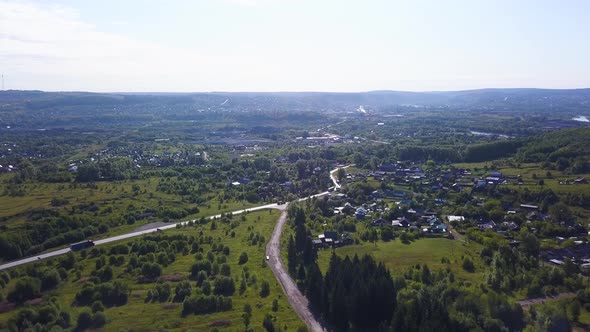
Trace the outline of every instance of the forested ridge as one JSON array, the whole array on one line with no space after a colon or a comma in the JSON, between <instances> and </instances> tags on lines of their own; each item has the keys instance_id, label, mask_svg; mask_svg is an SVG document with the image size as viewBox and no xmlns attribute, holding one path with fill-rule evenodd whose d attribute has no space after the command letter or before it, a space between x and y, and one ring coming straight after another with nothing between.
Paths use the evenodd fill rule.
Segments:
<instances>
[{"instance_id":1,"label":"forested ridge","mask_svg":"<svg viewBox=\"0 0 590 332\"><path fill-rule=\"evenodd\" d=\"M590 171L590 127L585 127L548 133L540 137L531 139L531 142L521 148L518 152L517 159L526 162L543 162L547 168L551 167L563 171L567 171L571 173L585 173Z\"/></svg>"}]
</instances>

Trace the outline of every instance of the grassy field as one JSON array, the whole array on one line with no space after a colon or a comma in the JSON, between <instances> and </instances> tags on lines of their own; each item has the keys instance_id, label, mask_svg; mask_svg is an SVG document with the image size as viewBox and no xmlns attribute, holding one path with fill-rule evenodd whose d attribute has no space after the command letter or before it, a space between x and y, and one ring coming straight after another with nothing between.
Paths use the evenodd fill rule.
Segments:
<instances>
[{"instance_id":1,"label":"grassy field","mask_svg":"<svg viewBox=\"0 0 590 332\"><path fill-rule=\"evenodd\" d=\"M240 221L239 226L233 229L236 234L235 238L228 235L230 226L217 222L218 227L215 231L210 229L210 223L181 229L166 231L163 235L172 235L176 234L193 235L198 239L200 231L206 236L210 235L215 239L221 239L221 243L230 248L230 254L227 261L231 268L232 276L236 282L236 293L232 296L233 310L225 312L203 315L189 315L181 318L182 303L144 303L148 291L154 287L154 283L139 284L134 278L123 272L126 265L114 268L115 280L124 280L130 285L131 291L128 304L123 306L108 308L104 311L108 319L108 324L101 330L108 331L155 331L159 330L202 331L211 330L210 323L220 320L231 320L231 326L219 330L243 331L242 311L245 304L251 304L252 310L251 326L256 331L263 331L262 324L265 315L271 313L275 321L275 325L286 331L294 331L303 324L290 306L272 272L264 263L265 248L279 215L278 211L272 210L247 213L244 221L240 216L233 217ZM94 269L96 259L80 260L82 267L82 277L79 281L70 279L53 292L65 308L72 305L75 295L82 287L83 281ZM163 269L162 276L178 274L188 276L191 265L195 262L194 255L177 255L176 261ZM257 284L249 286L244 295L239 295L237 290L243 266L247 266L252 274L256 274ZM252 246L247 243L247 238L250 232L259 232L265 239L261 244ZM270 283L270 296L263 298L259 294L259 286L264 279ZM238 258L241 252L247 252L249 259L245 265L238 265ZM0 314L0 322L8 320L16 311ZM74 319L84 308L72 306L71 312ZM271 309L274 298L278 300L278 311L274 313ZM210 249L210 245L202 245L205 253ZM135 241L131 240L119 242L112 245ZM176 282L171 282L173 293ZM108 250L110 246L100 247ZM197 286L193 285L193 294ZM9 288L14 284L12 280Z\"/></svg>"},{"instance_id":2,"label":"grassy field","mask_svg":"<svg viewBox=\"0 0 590 332\"><path fill-rule=\"evenodd\" d=\"M131 204L137 207L144 206L150 207L167 205L178 206L190 205L179 200L179 196L164 193L157 190L158 178L152 178L143 180L112 182L97 182L95 189L86 184L45 183L23 184L26 196L0 196L0 217L8 217L17 216L35 208L51 208L51 200L55 197L69 200L62 208L67 209L73 205L90 202L94 202L100 206L105 205L111 206L115 212L125 209ZM227 212L254 205L245 201L230 201L222 203L220 210L217 197L221 190L209 191L205 198L205 202L199 205L200 212L196 216L207 216L223 212ZM139 189L137 194L132 190L134 185L138 185ZM0 182L4 178L0 177ZM4 189L0 187L0 192Z\"/></svg>"},{"instance_id":3,"label":"grassy field","mask_svg":"<svg viewBox=\"0 0 590 332\"><path fill-rule=\"evenodd\" d=\"M196 205L183 201L180 196L164 193L157 190L159 178L152 178L135 181L105 182L99 182L92 186L87 184L41 183L31 183L22 185L27 195L22 196L12 196L4 195L0 196L0 218L4 219L0 223L5 233L19 232L24 226L28 219L28 213L35 209L55 209L64 214L70 214L74 207L84 204L94 203L100 208L91 215L94 219L98 218L111 226L108 232L92 238L99 239L129 232L144 224L159 221L166 221L162 218L155 217L139 220L131 225L122 220L124 214L132 208L139 212L147 208L156 209L163 207L169 207L189 209ZM174 221L181 221L200 218L250 207L257 205L245 201L227 200L222 203L218 200L222 191L218 189L203 195L204 203L198 204L199 212ZM53 198L65 199L67 203L58 207L52 207L51 202ZM4 184L0 184L0 194L3 192ZM77 211L76 213L88 215L88 212ZM139 187L139 191L134 191L134 187ZM0 183L4 178L0 176Z\"/></svg>"},{"instance_id":4,"label":"grassy field","mask_svg":"<svg viewBox=\"0 0 590 332\"><path fill-rule=\"evenodd\" d=\"M408 244L404 244L398 239L387 242L379 241L375 244L367 242L359 245L344 246L336 249L335 253L343 257L347 255L352 256L357 255L362 256L366 254L373 256L377 261L382 262L394 275L404 273L411 265L422 264L427 264L432 271L449 268L453 271L457 279L468 281L473 284L480 283L483 279L484 269L479 257L481 246L476 243L466 243L461 241L438 238L423 238ZM319 252L318 262L322 273L326 271L333 251L329 249L324 249ZM476 269L474 273L469 273L461 268L463 257L469 257L474 262ZM441 262L442 257L448 258L451 262L446 264Z\"/></svg>"}]
</instances>

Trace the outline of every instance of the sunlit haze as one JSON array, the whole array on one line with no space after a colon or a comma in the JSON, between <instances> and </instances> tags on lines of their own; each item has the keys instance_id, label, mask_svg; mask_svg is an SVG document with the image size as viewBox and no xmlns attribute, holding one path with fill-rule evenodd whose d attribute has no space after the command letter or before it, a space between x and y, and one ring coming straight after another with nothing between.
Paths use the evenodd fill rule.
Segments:
<instances>
[{"instance_id":1,"label":"sunlit haze","mask_svg":"<svg viewBox=\"0 0 590 332\"><path fill-rule=\"evenodd\" d=\"M20 89L148 92L153 91L286 91L451 90L502 87L577 88L590 86L590 45L588 41L590 1L333 1L211 0L189 1L0 1L0 66L6 89Z\"/></svg>"}]
</instances>

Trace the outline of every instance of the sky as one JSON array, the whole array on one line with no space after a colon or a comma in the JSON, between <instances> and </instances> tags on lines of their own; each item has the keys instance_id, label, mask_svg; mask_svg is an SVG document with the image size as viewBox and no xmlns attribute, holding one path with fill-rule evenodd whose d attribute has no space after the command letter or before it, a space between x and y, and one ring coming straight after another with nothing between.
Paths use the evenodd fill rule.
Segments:
<instances>
[{"instance_id":1,"label":"sky","mask_svg":"<svg viewBox=\"0 0 590 332\"><path fill-rule=\"evenodd\" d=\"M60 91L135 92L278 91L343 91L397 90L420 91L524 87L553 88L590 88L590 1L584 0L444 0L354 0L172 0L28 1L0 0L0 71L4 76L4 89Z\"/></svg>"}]
</instances>

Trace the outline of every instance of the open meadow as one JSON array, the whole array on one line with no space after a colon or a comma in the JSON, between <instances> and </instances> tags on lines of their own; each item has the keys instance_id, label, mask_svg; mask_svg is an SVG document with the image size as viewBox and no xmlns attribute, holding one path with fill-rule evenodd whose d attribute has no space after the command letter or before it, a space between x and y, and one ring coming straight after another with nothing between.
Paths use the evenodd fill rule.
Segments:
<instances>
[{"instance_id":1,"label":"open meadow","mask_svg":"<svg viewBox=\"0 0 590 332\"><path fill-rule=\"evenodd\" d=\"M139 253L133 250L147 238L136 238L86 250L75 254L76 260L75 266L68 272L68 278L55 288L43 293L43 302L56 295L60 307L70 312L74 320L81 312L89 310L77 304L76 297L96 273L101 260L105 260L112 271L112 281L121 281L129 286L128 302L120 306L105 307L104 312L107 318L107 324L97 330L112 331L152 331L163 330L202 331L216 327L220 330L236 331L244 329L243 311L246 304L252 309L249 325L256 331L263 331L262 322L267 314L271 315L275 325L286 331L294 331L303 325L291 308L272 272L265 264L265 248L279 214L276 210L264 210L222 220L214 220L205 224L198 224L148 236L147 241L171 243L166 253L174 252L172 244L178 236L194 237L198 252L190 253L188 244L175 244L186 248L175 254L174 261L162 267L161 275L148 281L141 272L129 269L131 257ZM213 269L207 278L213 286L222 273L234 280L235 290L226 293L232 304L230 310L203 314L183 314L183 301L173 301L176 285L187 281L192 288L192 296L204 296L203 285L199 286L195 270L191 276L192 266L198 261L212 261ZM19 268L21 274L34 275L36 271L41 271L60 265L60 259L53 260ZM147 301L156 286L168 284L173 293L163 301ZM0 325L15 317L17 310L0 314ZM132 253L116 255L110 253L120 250L121 246L129 248ZM144 256L147 262L154 258L154 253L143 256L139 255L140 262ZM124 264L114 263L114 257L120 257ZM10 292L14 285L11 281L5 291ZM263 294L262 289L267 282L269 289ZM245 254L248 261L242 261ZM217 251L223 246L222 252Z\"/></svg>"}]
</instances>

